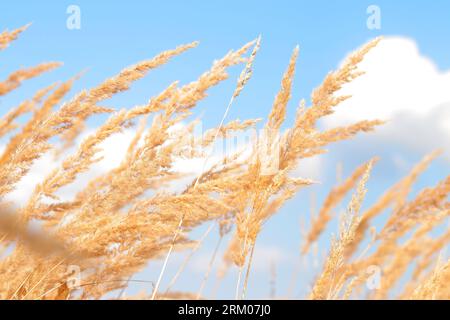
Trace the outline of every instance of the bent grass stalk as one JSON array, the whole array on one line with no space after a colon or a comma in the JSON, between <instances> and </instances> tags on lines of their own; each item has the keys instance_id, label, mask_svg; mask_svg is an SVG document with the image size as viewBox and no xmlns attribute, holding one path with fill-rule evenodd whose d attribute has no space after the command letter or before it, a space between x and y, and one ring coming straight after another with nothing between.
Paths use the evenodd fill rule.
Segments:
<instances>
[{"instance_id":1,"label":"bent grass stalk","mask_svg":"<svg viewBox=\"0 0 450 320\"><path fill-rule=\"evenodd\" d=\"M261 37L260 35L255 41L255 45L252 53L247 63L245 68L239 77L237 86L227 106L211 143L212 146L216 141L221 130L223 128L224 122L235 99L240 93L247 82L251 76L251 70L253 62L260 45ZM159 287L162 278L169 259L171 254L173 250L173 243L170 247L165 259L162 270L161 270L154 292L152 296L152 300L153 300ZM204 160L201 167L200 173L198 174L193 187L194 191L197 186L199 181L205 170L206 164L212 154L212 148L211 146L210 150ZM174 239L175 239L183 224L183 216L180 220Z\"/></svg>"},{"instance_id":2,"label":"bent grass stalk","mask_svg":"<svg viewBox=\"0 0 450 320\"><path fill-rule=\"evenodd\" d=\"M204 276L197 294L197 301L202 295L202 293L210 274L216 257L221 243L223 238L223 236L220 236L218 241L215 247L211 258L208 264L208 267L206 272Z\"/></svg>"},{"instance_id":3,"label":"bent grass stalk","mask_svg":"<svg viewBox=\"0 0 450 320\"><path fill-rule=\"evenodd\" d=\"M190 251L188 255L184 260L182 264L178 269L176 273L171 280L168 285L165 291L165 294L168 294L170 290L173 286L188 264L190 260L195 253L199 249L203 242L212 230L214 226L214 225L211 224L206 231L198 241L195 247Z\"/></svg>"}]
</instances>

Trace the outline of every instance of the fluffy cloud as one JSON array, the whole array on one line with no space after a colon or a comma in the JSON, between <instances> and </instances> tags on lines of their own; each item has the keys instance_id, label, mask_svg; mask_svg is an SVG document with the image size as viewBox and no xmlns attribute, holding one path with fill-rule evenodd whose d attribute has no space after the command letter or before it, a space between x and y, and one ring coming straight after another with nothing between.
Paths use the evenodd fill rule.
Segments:
<instances>
[{"instance_id":1,"label":"fluffy cloud","mask_svg":"<svg viewBox=\"0 0 450 320\"><path fill-rule=\"evenodd\" d=\"M82 174L71 184L61 189L57 194L62 200L70 200L93 178L109 171L119 165L127 149L129 144L134 136L134 131L130 129L115 135L103 142L101 146L103 150L102 153L103 159L94 165L86 172ZM51 152L46 154L34 162L34 163L27 175L18 182L14 191L10 193L6 196L6 200L22 206L29 197L37 184L41 182L54 168L57 168L65 157L72 154L76 149L69 150L56 159ZM94 131L89 130L78 139L78 144L88 135ZM4 144L0 149L3 150Z\"/></svg>"},{"instance_id":2,"label":"fluffy cloud","mask_svg":"<svg viewBox=\"0 0 450 320\"><path fill-rule=\"evenodd\" d=\"M448 147L450 143L450 71L441 72L431 59L421 55L417 45L413 40L399 37L385 38L377 47L370 52L361 64L361 69L367 73L342 89L342 94L351 94L352 98L339 107L336 113L325 122L329 126L346 124L364 119L377 119L389 120L386 125L378 129L375 135L384 144L388 147L394 145L424 154L437 147ZM446 155L450 160L450 151Z\"/></svg>"}]
</instances>

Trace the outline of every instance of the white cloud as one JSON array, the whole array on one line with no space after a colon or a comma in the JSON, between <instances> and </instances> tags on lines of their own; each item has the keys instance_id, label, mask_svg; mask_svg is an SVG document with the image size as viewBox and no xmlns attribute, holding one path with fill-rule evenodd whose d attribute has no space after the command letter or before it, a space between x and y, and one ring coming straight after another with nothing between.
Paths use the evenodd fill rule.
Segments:
<instances>
[{"instance_id":1,"label":"white cloud","mask_svg":"<svg viewBox=\"0 0 450 320\"><path fill-rule=\"evenodd\" d=\"M345 94L351 94L352 98L342 104L334 115L325 121L330 126L345 124L365 119L381 119L390 121L384 126L379 128L374 135L385 144L404 146L414 151L425 153L437 147L448 147L450 143L450 70L443 72L439 70L432 60L420 54L417 44L413 40L399 37L392 37L385 39L367 55L366 59L361 64L361 69L367 73L344 87L341 92ZM450 151L446 152L450 160Z\"/></svg>"},{"instance_id":2,"label":"white cloud","mask_svg":"<svg viewBox=\"0 0 450 320\"><path fill-rule=\"evenodd\" d=\"M298 166L294 171L292 175L295 177L299 177L319 181L324 177L322 177L324 162L324 158L320 155L308 158L300 160Z\"/></svg>"},{"instance_id":3,"label":"white cloud","mask_svg":"<svg viewBox=\"0 0 450 320\"><path fill-rule=\"evenodd\" d=\"M61 200L70 200L93 178L105 173L119 165L125 154L129 144L134 136L134 132L131 128L121 133L112 136L101 144L103 150L100 154L104 157L101 161L93 165L87 172L83 173L71 184L62 188L57 193ZM41 183L52 170L58 167L64 159L75 151L75 148L72 148L61 155L57 160L51 152L45 154L40 158L35 161L27 175L22 178L17 184L15 190L7 195L5 199L19 205L24 205L38 183ZM77 145L87 136L94 131L89 129L77 140ZM0 147L3 151L4 146Z\"/></svg>"}]
</instances>

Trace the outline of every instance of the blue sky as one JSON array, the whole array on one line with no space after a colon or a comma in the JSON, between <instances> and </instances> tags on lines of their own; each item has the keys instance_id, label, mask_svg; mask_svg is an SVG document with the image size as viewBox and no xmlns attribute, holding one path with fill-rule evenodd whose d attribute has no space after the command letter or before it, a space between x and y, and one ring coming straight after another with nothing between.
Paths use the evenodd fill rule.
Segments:
<instances>
[{"instance_id":1,"label":"blue sky","mask_svg":"<svg viewBox=\"0 0 450 320\"><path fill-rule=\"evenodd\" d=\"M0 5L1 18L0 28L13 28L33 21L33 26L12 49L2 53L2 62L11 70L21 65L30 65L47 60L64 61L65 67L51 75L55 77L66 78L88 67L90 71L79 84L80 88L94 85L117 70L127 65L152 56L162 50L195 40L201 41L200 47L178 59L161 72L135 85L132 93L119 96L114 101L119 107L141 102L156 91L154 80L162 86L173 79L190 80L208 67L213 59L218 58L231 48L236 48L259 35L263 34L263 49L258 57L254 78L248 90L257 90L261 101L255 102L250 94L240 99L242 106L252 103L254 107L236 107L230 116L252 117L266 115L278 86L279 79L293 47L300 43L301 49L294 101L309 96L311 89L318 85L326 73L333 68L351 50L378 35L401 35L415 38L425 55L429 56L443 69L450 68L450 63L447 58L450 47L448 41L450 22L448 18L450 5L446 0L421 5L416 1L375 1L382 11L382 30L369 30L366 26L366 8L374 1L281 1L276 3L272 1L213 2L205 1L131 1L126 5L119 1L46 1L38 2L21 0L13 2L3 1ZM80 5L82 18L81 30L67 30L66 25L66 7L71 4ZM217 100L211 98L210 103L219 105L205 111L205 119L217 119L215 110L219 109L223 99L220 95Z\"/></svg>"},{"instance_id":2,"label":"blue sky","mask_svg":"<svg viewBox=\"0 0 450 320\"><path fill-rule=\"evenodd\" d=\"M265 117L269 111L291 52L295 45L301 45L293 97L288 114L288 123L294 114L297 103L301 98L309 98L311 90L318 85L326 74L337 66L348 53L376 36L399 36L413 39L420 49L420 54L433 61L439 71L450 70L450 2L445 0L425 1L243 1L95 1L16 1L0 2L0 30L16 28L30 22L34 24L10 48L0 53L0 73L2 78L19 67L34 65L44 61L63 61L65 66L28 83L0 101L1 114L48 83L57 80L66 79L87 68L88 72L76 84L73 92L94 86L126 66L183 43L199 40L200 46L177 58L133 85L132 90L114 97L106 104L119 108L143 103L174 80L191 81L208 68L213 60L222 56L230 49L236 48L262 34L262 47L257 58L253 77L229 114L229 119ZM294 256L299 244L299 217L307 213L311 191L305 191L285 207L267 226L260 240L264 246L280 247ZM409 149L401 150L394 146L379 147L376 140L370 140L374 147L364 147L364 137L331 148L334 161L345 161L344 176L360 163L377 154L391 159L401 152L407 168L424 155ZM198 109L206 126L216 126L219 122L235 83L233 79L212 90L210 97L200 104ZM374 200L384 188L408 171L401 170L391 161L384 161L375 169L368 200ZM322 185L316 189L318 206L334 182L335 163L328 160L329 167L323 170ZM73 3L81 8L81 30L66 29L66 9ZM440 160L427 176L419 181L419 186L434 183L448 171L448 162ZM366 26L367 15L366 10L369 5L377 5L381 10L381 30L369 30ZM278 268L279 291L285 290L289 282L292 266L290 259ZM267 273L253 278L254 292L249 291L250 296L259 297L268 291ZM187 286L194 280L180 279L180 286ZM231 79L236 78L241 69L233 68ZM100 120L93 119L89 124L96 125ZM329 242L329 236L324 238L324 243Z\"/></svg>"}]
</instances>

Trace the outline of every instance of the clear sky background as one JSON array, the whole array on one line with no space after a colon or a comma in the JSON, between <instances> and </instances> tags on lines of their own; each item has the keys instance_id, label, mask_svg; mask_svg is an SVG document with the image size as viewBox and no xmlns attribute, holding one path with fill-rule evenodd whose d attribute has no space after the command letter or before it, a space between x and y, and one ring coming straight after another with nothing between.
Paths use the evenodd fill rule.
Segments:
<instances>
[{"instance_id":1,"label":"clear sky background","mask_svg":"<svg viewBox=\"0 0 450 320\"><path fill-rule=\"evenodd\" d=\"M0 115L50 82L67 79L84 69L89 70L75 86L73 92L94 86L129 65L181 44L199 40L201 46L184 54L132 86L132 90L115 97L106 103L117 108L130 107L144 102L174 80L185 82L193 80L210 66L213 60L222 57L228 50L236 48L262 34L262 47L257 57L253 77L231 110L228 120L265 117L269 112L281 78L293 48L299 43L300 52L293 96L288 113L288 126L292 123L296 105L301 98L308 99L312 91L329 71L338 67L347 54L373 38L383 34L388 41L367 63L367 80L352 88L362 93L345 105L347 114L323 124L324 126L356 119L363 120L365 115L390 118L391 124L374 135L365 135L331 148L329 155L305 164L300 173L307 178L308 174L322 181L321 185L304 191L283 208L265 227L257 246L257 263L251 279L249 297L261 298L269 296L271 268L276 270L276 295L287 293L295 265L299 261L300 219L308 220L310 199L315 197L318 207L335 182L336 163L343 162L344 178L358 165L376 155L382 156L370 181L367 203L371 203L389 186L405 174L423 156L437 147L446 148L447 152L419 181L416 190L435 183L449 173L450 117L450 75L450 2L445 0L425 1L363 1L185 1L15 1L0 2L0 30L17 28L30 22L34 23L11 47L0 53L0 79L20 67L35 65L44 61L63 61L64 67L29 82L0 101ZM240 67L232 69L231 80L212 90L210 96L196 108L196 115L202 115L204 127L215 126L219 123L240 71ZM178 290L191 289L199 285L216 239L212 235L184 277L180 278ZM67 8L71 3L81 8L81 30L66 29ZM369 5L377 5L381 11L381 30L371 30L365 25L369 16L366 11ZM236 273L231 273L221 288L219 297L232 298ZM309 283L315 267L312 263L296 282L296 294ZM159 271L159 264L153 264L139 277L153 280ZM332 224L319 244L325 250L336 225ZM206 296L212 292L214 281L214 276L206 288ZM103 118L95 118L88 123L92 126L98 125ZM175 256L171 271L175 270L181 258ZM134 285L130 293L149 287Z\"/></svg>"}]
</instances>

